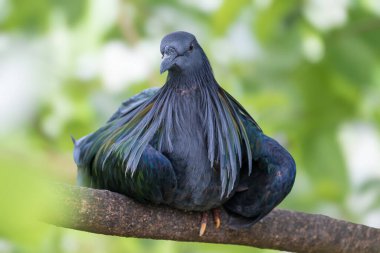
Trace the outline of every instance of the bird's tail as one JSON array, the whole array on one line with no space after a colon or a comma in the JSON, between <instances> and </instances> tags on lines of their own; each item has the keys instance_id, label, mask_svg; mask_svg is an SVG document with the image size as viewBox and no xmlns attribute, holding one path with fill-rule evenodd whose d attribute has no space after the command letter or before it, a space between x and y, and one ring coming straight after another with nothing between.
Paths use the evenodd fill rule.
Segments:
<instances>
[{"instance_id":1,"label":"bird's tail","mask_svg":"<svg viewBox=\"0 0 380 253\"><path fill-rule=\"evenodd\" d=\"M86 140L88 136L86 136L77 140L71 135L70 135L72 141L74 145L73 157L78 169L77 180L77 185L82 186L86 186L90 187L91 185L91 181L89 175L89 169L83 161L83 156L86 151Z\"/></svg>"},{"instance_id":2,"label":"bird's tail","mask_svg":"<svg viewBox=\"0 0 380 253\"><path fill-rule=\"evenodd\" d=\"M72 141L74 145L75 147L77 142L76 139L72 136L74 135L70 135Z\"/></svg>"}]
</instances>

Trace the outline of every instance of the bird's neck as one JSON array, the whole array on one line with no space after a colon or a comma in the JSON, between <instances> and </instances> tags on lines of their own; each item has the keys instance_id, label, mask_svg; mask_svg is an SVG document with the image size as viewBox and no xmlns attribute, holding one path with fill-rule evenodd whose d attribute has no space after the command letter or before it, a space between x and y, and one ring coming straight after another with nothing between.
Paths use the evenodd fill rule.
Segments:
<instances>
[{"instance_id":1,"label":"bird's neck","mask_svg":"<svg viewBox=\"0 0 380 253\"><path fill-rule=\"evenodd\" d=\"M175 92L181 96L188 95L189 95L193 93L197 90L198 90L198 86L196 85L192 86L179 87L175 88L174 91Z\"/></svg>"},{"instance_id":2,"label":"bird's neck","mask_svg":"<svg viewBox=\"0 0 380 253\"><path fill-rule=\"evenodd\" d=\"M204 90L206 86L209 87L217 87L218 85L213 75L212 71L204 67L202 72L201 70L185 73L187 72L183 72L171 71L169 72L166 84L174 91L179 94L184 95L190 94L197 90Z\"/></svg>"}]
</instances>

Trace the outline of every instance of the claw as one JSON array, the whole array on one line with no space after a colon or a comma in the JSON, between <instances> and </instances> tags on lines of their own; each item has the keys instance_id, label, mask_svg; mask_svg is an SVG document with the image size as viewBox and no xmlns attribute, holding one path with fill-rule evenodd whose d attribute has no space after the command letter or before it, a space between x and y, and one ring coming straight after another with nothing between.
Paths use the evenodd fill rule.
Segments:
<instances>
[{"instance_id":1,"label":"claw","mask_svg":"<svg viewBox=\"0 0 380 253\"><path fill-rule=\"evenodd\" d=\"M215 225L216 229L220 228L221 222L221 212L219 208L215 208L211 210L212 212ZM201 225L199 233L199 236L203 236L205 233L207 225L208 217L208 212L206 211L207 212L202 212Z\"/></svg>"},{"instance_id":2,"label":"claw","mask_svg":"<svg viewBox=\"0 0 380 253\"><path fill-rule=\"evenodd\" d=\"M220 227L221 223L221 217L220 219L221 213L219 208L215 208L213 209L212 210L214 220L215 226L218 229Z\"/></svg>"},{"instance_id":3,"label":"claw","mask_svg":"<svg viewBox=\"0 0 380 253\"><path fill-rule=\"evenodd\" d=\"M208 217L208 213L207 212L203 212L202 214L201 225L199 233L199 236L203 236L204 235L206 230Z\"/></svg>"}]
</instances>

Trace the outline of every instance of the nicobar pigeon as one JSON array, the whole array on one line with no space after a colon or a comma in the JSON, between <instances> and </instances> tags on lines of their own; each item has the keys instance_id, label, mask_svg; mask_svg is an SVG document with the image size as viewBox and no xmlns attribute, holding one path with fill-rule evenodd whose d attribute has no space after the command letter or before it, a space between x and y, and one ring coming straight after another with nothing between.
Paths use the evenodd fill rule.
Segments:
<instances>
[{"instance_id":1,"label":"nicobar pigeon","mask_svg":"<svg viewBox=\"0 0 380 253\"><path fill-rule=\"evenodd\" d=\"M212 210L216 227L220 225L220 208L224 208L229 214L226 224L233 228L245 227L254 224L266 215L288 195L295 181L296 167L293 158L279 143L264 134L256 122L242 106L217 83L207 57L193 34L181 31L168 34L162 39L160 50L162 54L161 73L168 71L166 83L160 88L147 89L125 101L106 123L98 130L74 142L74 159L78 167L78 183L83 186L109 190L123 194L142 202L167 205L178 209L202 212L200 235L205 233L208 211Z\"/></svg>"}]
</instances>

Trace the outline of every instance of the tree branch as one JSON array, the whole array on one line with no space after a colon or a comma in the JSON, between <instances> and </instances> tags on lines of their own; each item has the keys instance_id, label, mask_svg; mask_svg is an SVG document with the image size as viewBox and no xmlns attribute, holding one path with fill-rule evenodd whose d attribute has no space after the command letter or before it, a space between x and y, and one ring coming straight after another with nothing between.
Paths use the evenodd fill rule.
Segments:
<instances>
[{"instance_id":1,"label":"tree branch","mask_svg":"<svg viewBox=\"0 0 380 253\"><path fill-rule=\"evenodd\" d=\"M205 234L202 238L198 236L201 217L199 212L185 212L167 207L142 204L122 195L108 191L65 185L58 185L55 205L64 212L53 213L45 220L58 226L102 234L119 236L171 240L244 245L257 247L299 252L356 252L380 252L380 229L370 227L330 218L326 216L302 213L276 209L263 219L249 229L239 230L233 230L223 225L223 221L228 221L228 214L222 211L222 225L220 229L215 229L213 224L209 223Z\"/></svg>"}]
</instances>

